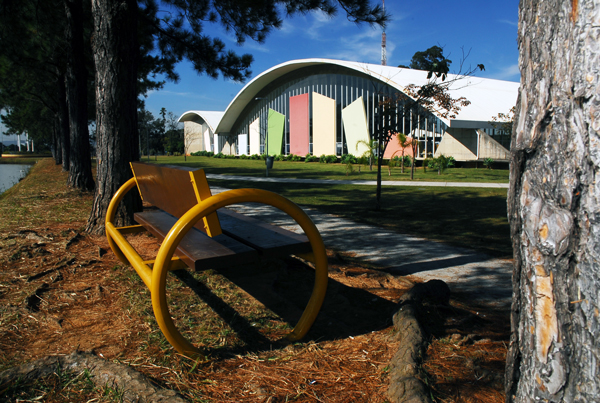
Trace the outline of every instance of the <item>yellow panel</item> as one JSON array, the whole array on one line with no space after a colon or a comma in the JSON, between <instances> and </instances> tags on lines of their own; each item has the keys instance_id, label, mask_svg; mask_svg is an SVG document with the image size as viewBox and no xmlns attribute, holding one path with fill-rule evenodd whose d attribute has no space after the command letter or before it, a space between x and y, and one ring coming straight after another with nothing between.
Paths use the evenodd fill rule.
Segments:
<instances>
[{"instance_id":1,"label":"yellow panel","mask_svg":"<svg viewBox=\"0 0 600 403\"><path fill-rule=\"evenodd\" d=\"M312 130L313 155L317 156L324 155L336 155L336 104L335 100L314 92L312 94L312 113L313 117Z\"/></svg>"},{"instance_id":2,"label":"yellow panel","mask_svg":"<svg viewBox=\"0 0 600 403\"><path fill-rule=\"evenodd\" d=\"M342 117L347 145L348 153L359 157L368 151L368 146L362 143L358 144L361 140L368 143L370 139L367 126L366 115L364 107L363 98L360 97L342 110Z\"/></svg>"}]
</instances>

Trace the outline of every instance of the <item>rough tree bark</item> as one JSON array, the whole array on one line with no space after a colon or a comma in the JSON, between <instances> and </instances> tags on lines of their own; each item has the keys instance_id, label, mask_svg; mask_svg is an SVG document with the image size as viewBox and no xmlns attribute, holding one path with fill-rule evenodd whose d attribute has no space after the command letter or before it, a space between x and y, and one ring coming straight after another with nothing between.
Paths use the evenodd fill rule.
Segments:
<instances>
[{"instance_id":1,"label":"rough tree bark","mask_svg":"<svg viewBox=\"0 0 600 403\"><path fill-rule=\"evenodd\" d=\"M58 133L60 137L59 142L61 147L60 151L61 155L62 170L68 172L70 163L70 147L69 124L68 108L66 98L66 83L64 74L60 74L58 80L57 89L58 87Z\"/></svg>"},{"instance_id":2,"label":"rough tree bark","mask_svg":"<svg viewBox=\"0 0 600 403\"><path fill-rule=\"evenodd\" d=\"M600 401L600 321L599 317L600 281L600 170L600 2L596 0L521 0L519 15L519 39L521 82L511 146L512 160L508 206L515 260L513 277L512 334L507 360L506 380L507 402L585 402Z\"/></svg>"},{"instance_id":3,"label":"rough tree bark","mask_svg":"<svg viewBox=\"0 0 600 403\"><path fill-rule=\"evenodd\" d=\"M137 93L136 89L138 56L139 48L137 41L137 0L92 0L92 12L94 20L93 48L96 71L97 176L97 186L91 214L87 224L87 231L94 233L103 233L106 210L113 195L124 182L133 176L128 163L139 159L137 128ZM117 215L117 224L128 224L132 222L132 215L135 210L141 208L141 201L130 192L122 203Z\"/></svg>"},{"instance_id":4,"label":"rough tree bark","mask_svg":"<svg viewBox=\"0 0 600 403\"><path fill-rule=\"evenodd\" d=\"M91 164L88 123L87 94L87 72L84 59L84 17L82 0L65 0L67 52L66 91L66 97L69 119L70 156L69 167L68 185L83 190L94 190L94 185Z\"/></svg>"}]
</instances>

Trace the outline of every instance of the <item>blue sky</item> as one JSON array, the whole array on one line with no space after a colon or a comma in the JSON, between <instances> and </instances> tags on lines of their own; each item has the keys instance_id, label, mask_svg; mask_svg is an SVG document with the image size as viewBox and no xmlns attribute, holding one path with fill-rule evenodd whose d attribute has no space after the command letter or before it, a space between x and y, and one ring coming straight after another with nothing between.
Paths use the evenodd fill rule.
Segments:
<instances>
[{"instance_id":1,"label":"blue sky","mask_svg":"<svg viewBox=\"0 0 600 403\"><path fill-rule=\"evenodd\" d=\"M464 52L471 52L465 62L466 67L484 63L486 70L475 74L478 76L519 82L517 36L518 0L491 1L471 0L459 0L451 2L438 0L401 1L387 0L386 9L393 17L387 28L387 65L409 64L413 54L435 45L444 47L446 56L453 61L450 72L457 72ZM275 65L291 60L307 58L329 58L379 64L381 60L381 29L363 24L358 26L348 21L342 9L331 19L321 13L299 15L284 20L281 29L273 31L262 45L249 40L241 47L235 43L235 39L217 26L206 26L204 33L222 38L228 48L240 54L251 53L255 60L252 66L252 78ZM232 82L221 77L215 80L195 73L188 62L183 62L176 67L182 79L177 83L167 83L162 90L150 93L145 100L147 109L157 116L160 108L164 107L178 116L189 110L224 111L235 95L242 89L244 84Z\"/></svg>"}]
</instances>

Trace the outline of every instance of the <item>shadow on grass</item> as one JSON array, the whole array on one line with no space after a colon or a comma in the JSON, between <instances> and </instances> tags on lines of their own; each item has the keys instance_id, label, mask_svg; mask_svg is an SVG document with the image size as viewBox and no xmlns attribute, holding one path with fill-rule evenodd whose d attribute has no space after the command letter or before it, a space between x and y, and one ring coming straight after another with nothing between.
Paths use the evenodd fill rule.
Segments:
<instances>
[{"instance_id":1,"label":"shadow on grass","mask_svg":"<svg viewBox=\"0 0 600 403\"><path fill-rule=\"evenodd\" d=\"M259 264L234 267L218 271L222 275L256 299L275 315L265 318L263 314L255 322L252 312L243 314L218 297L213 290L196 280L192 274L182 270L172 272L176 277L186 285L232 328L242 342L243 346L221 348L212 352L220 355L237 354L281 347L290 343L285 339L271 340L264 335L266 323L271 320L283 321L293 328L301 316L311 295L314 282L314 270L297 259L290 258L283 260L266 259ZM396 304L365 290L344 285L330 277L326 297L317 319L303 340L331 340L359 335L383 329L390 326Z\"/></svg>"}]
</instances>

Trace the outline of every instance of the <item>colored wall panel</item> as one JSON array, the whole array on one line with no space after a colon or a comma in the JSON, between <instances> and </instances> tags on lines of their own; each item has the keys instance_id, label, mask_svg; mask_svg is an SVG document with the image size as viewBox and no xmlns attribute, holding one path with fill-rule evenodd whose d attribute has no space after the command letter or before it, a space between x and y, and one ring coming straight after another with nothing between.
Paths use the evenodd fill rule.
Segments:
<instances>
[{"instance_id":1,"label":"colored wall panel","mask_svg":"<svg viewBox=\"0 0 600 403\"><path fill-rule=\"evenodd\" d=\"M402 157L402 152L401 148L398 143L397 136L398 135L394 134L389 142L387 147L384 153L384 159L389 159L395 156ZM412 157L412 147L409 146L404 149L404 155L407 156L407 155Z\"/></svg>"},{"instance_id":2,"label":"colored wall panel","mask_svg":"<svg viewBox=\"0 0 600 403\"><path fill-rule=\"evenodd\" d=\"M368 143L370 139L364 106L363 98L361 96L341 111L347 145L348 153L359 157L368 151L368 146L362 143L359 144L360 140Z\"/></svg>"},{"instance_id":3,"label":"colored wall panel","mask_svg":"<svg viewBox=\"0 0 600 403\"><path fill-rule=\"evenodd\" d=\"M290 112L290 153L295 155L304 156L309 153L309 136L310 132L309 127L309 94L308 93L289 98Z\"/></svg>"},{"instance_id":4,"label":"colored wall panel","mask_svg":"<svg viewBox=\"0 0 600 403\"><path fill-rule=\"evenodd\" d=\"M272 156L282 154L283 140L285 121L285 115L279 113L269 108L268 119L268 131L267 150L267 154Z\"/></svg>"},{"instance_id":5,"label":"colored wall panel","mask_svg":"<svg viewBox=\"0 0 600 403\"><path fill-rule=\"evenodd\" d=\"M317 156L326 155L336 155L336 104L335 100L314 92L312 93L313 107L312 105L313 126L313 155Z\"/></svg>"},{"instance_id":6,"label":"colored wall panel","mask_svg":"<svg viewBox=\"0 0 600 403\"><path fill-rule=\"evenodd\" d=\"M252 155L257 154L261 154L260 149L260 119L258 118L251 123L250 123L249 127L250 145L250 154Z\"/></svg>"},{"instance_id":7,"label":"colored wall panel","mask_svg":"<svg viewBox=\"0 0 600 403\"><path fill-rule=\"evenodd\" d=\"M239 136L238 134L238 155L247 155L248 153L248 135L244 134L240 134Z\"/></svg>"}]
</instances>

